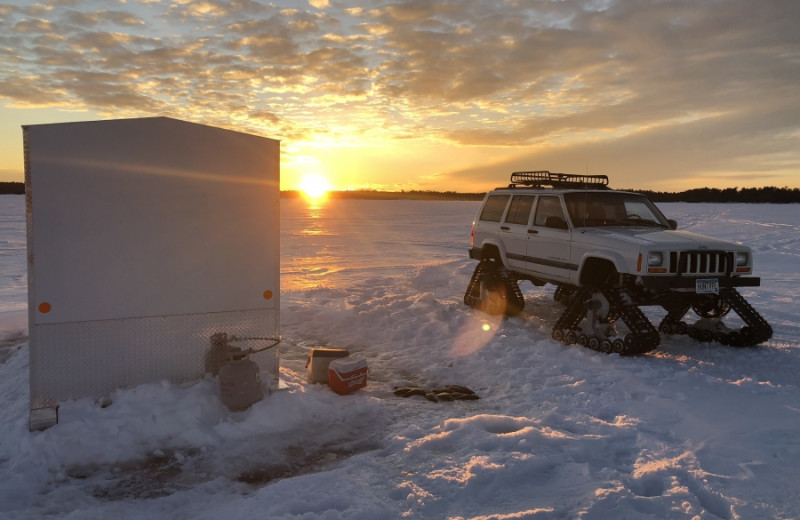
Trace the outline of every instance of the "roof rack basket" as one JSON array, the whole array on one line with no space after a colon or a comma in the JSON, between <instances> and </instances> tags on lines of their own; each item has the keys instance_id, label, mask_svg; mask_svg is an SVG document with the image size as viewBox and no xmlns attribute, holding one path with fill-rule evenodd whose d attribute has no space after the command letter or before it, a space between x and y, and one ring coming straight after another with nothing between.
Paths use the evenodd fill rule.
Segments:
<instances>
[{"instance_id":1,"label":"roof rack basket","mask_svg":"<svg viewBox=\"0 0 800 520\"><path fill-rule=\"evenodd\" d=\"M608 185L608 177L605 175L588 175L559 173L555 173L544 170L545 171L520 171L511 173L511 181L510 188L519 185L537 188L547 186L554 188L584 188L605 189Z\"/></svg>"}]
</instances>

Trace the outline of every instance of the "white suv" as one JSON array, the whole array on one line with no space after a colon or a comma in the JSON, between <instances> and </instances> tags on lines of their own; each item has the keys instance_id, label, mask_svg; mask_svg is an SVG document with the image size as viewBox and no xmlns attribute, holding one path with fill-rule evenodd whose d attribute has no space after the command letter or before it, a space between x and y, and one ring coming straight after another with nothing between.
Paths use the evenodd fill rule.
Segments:
<instances>
[{"instance_id":1,"label":"white suv","mask_svg":"<svg viewBox=\"0 0 800 520\"><path fill-rule=\"evenodd\" d=\"M760 285L760 279L753 276L753 256L747 247L676 229L676 222L666 218L648 198L638 193L609 190L607 176L528 171L511 174L511 185L488 192L472 225L469 256L479 261L465 294L464 303L492 314L516 315L525 307L518 281L527 279L535 285L556 284L555 298L568 306L555 325L552 336L568 344L577 343L600 351L634 355L654 349L660 344L659 331L670 334L683 333L704 341L715 340L732 346L751 346L767 340L773 335L770 327L734 288ZM659 305L667 311L657 330L638 306ZM733 309L742 325L734 330L721 320ZM692 308L697 319L690 323L683 319Z\"/></svg>"}]
</instances>

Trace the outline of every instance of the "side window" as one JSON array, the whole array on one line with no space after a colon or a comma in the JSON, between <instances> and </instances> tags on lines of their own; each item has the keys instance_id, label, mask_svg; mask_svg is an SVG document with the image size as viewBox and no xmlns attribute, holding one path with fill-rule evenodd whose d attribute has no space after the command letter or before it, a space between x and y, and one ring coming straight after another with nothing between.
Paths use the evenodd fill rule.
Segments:
<instances>
[{"instance_id":1,"label":"side window","mask_svg":"<svg viewBox=\"0 0 800 520\"><path fill-rule=\"evenodd\" d=\"M531 211L535 197L533 196L513 196L506 219L506 223L526 225L528 224Z\"/></svg>"},{"instance_id":2,"label":"side window","mask_svg":"<svg viewBox=\"0 0 800 520\"><path fill-rule=\"evenodd\" d=\"M541 196L537 206L534 225L538 226L542 226L560 229L567 229L565 217L559 198L555 196Z\"/></svg>"},{"instance_id":3,"label":"side window","mask_svg":"<svg viewBox=\"0 0 800 520\"><path fill-rule=\"evenodd\" d=\"M487 199L479 218L481 220L495 222L500 222L506 206L509 196L507 195L490 195Z\"/></svg>"}]
</instances>

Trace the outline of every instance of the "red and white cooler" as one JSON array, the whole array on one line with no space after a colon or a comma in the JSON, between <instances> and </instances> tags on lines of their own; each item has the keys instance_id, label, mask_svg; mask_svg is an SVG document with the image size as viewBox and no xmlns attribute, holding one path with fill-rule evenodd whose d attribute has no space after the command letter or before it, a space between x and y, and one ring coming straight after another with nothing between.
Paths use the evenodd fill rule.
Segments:
<instances>
[{"instance_id":1,"label":"red and white cooler","mask_svg":"<svg viewBox=\"0 0 800 520\"><path fill-rule=\"evenodd\" d=\"M365 359L346 357L332 360L329 365L328 384L335 392L342 395L351 393L366 386L368 369L367 363Z\"/></svg>"}]
</instances>

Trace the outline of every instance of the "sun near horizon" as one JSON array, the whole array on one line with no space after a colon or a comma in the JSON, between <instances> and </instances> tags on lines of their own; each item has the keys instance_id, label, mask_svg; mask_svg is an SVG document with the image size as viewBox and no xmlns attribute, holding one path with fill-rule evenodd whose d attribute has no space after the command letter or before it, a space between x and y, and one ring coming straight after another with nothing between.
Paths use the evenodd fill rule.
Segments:
<instances>
[{"instance_id":1,"label":"sun near horizon","mask_svg":"<svg viewBox=\"0 0 800 520\"><path fill-rule=\"evenodd\" d=\"M314 200L325 198L329 192L333 187L329 182L325 176L318 174L308 174L303 176L303 177L299 184L299 188L306 198Z\"/></svg>"}]
</instances>

